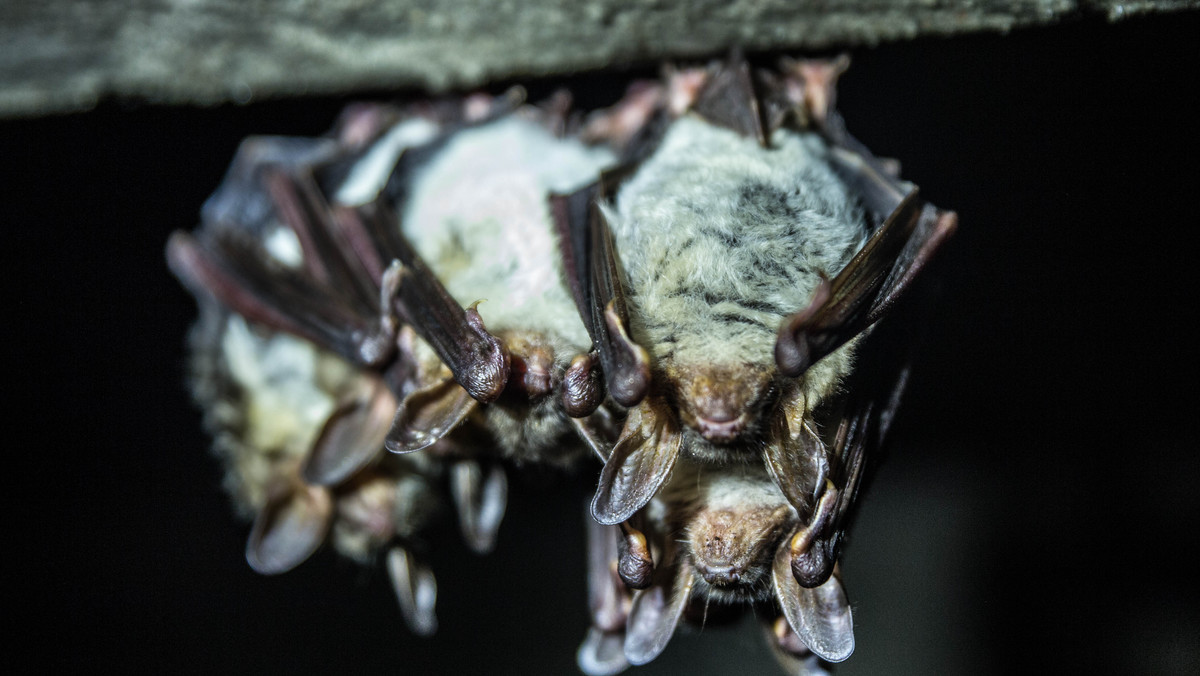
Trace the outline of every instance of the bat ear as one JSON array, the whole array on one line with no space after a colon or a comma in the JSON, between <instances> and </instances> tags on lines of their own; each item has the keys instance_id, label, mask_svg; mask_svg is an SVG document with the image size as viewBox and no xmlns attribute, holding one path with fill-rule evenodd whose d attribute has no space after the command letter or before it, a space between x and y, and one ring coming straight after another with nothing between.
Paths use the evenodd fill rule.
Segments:
<instances>
[{"instance_id":1,"label":"bat ear","mask_svg":"<svg viewBox=\"0 0 1200 676\"><path fill-rule=\"evenodd\" d=\"M591 626L584 641L580 646L576 655L577 667L587 676L614 676L630 667L624 653L625 632L606 632Z\"/></svg>"},{"instance_id":2,"label":"bat ear","mask_svg":"<svg viewBox=\"0 0 1200 676\"><path fill-rule=\"evenodd\" d=\"M789 102L800 114L802 121L815 124L819 127L824 126L831 114L835 110L837 81L850 65L850 56L843 53L832 59L806 59L796 60L785 58L780 62L780 70L787 84L785 88Z\"/></svg>"},{"instance_id":3,"label":"bat ear","mask_svg":"<svg viewBox=\"0 0 1200 676\"><path fill-rule=\"evenodd\" d=\"M809 520L818 492L822 488L829 473L828 450L826 446L807 423L807 412L803 395L797 392L791 401L785 401L774 416L771 433L763 452L766 465L773 480L791 505L796 509L802 521Z\"/></svg>"},{"instance_id":4,"label":"bat ear","mask_svg":"<svg viewBox=\"0 0 1200 676\"><path fill-rule=\"evenodd\" d=\"M821 666L819 658L809 650L790 627L785 617L779 616L774 622L766 621L763 625L765 638L777 662L788 676L827 676L831 673Z\"/></svg>"},{"instance_id":5,"label":"bat ear","mask_svg":"<svg viewBox=\"0 0 1200 676\"><path fill-rule=\"evenodd\" d=\"M425 448L436 442L460 424L479 403L452 377L446 377L411 393L403 400L395 414L390 430L387 434L385 444L388 450L397 453L407 453Z\"/></svg>"},{"instance_id":6,"label":"bat ear","mask_svg":"<svg viewBox=\"0 0 1200 676\"><path fill-rule=\"evenodd\" d=\"M663 403L645 400L630 410L620 437L606 460L592 507L593 517L602 524L616 524L626 521L649 502L669 476L677 459L682 442L682 435L677 422Z\"/></svg>"},{"instance_id":7,"label":"bat ear","mask_svg":"<svg viewBox=\"0 0 1200 676\"><path fill-rule=\"evenodd\" d=\"M386 563L389 575L405 622L411 631L420 636L431 636L436 632L437 624L435 609L437 592L436 581L432 572L428 567L418 562L412 554L402 547L397 546L388 551Z\"/></svg>"},{"instance_id":8,"label":"bat ear","mask_svg":"<svg viewBox=\"0 0 1200 676\"><path fill-rule=\"evenodd\" d=\"M246 546L246 559L250 566L259 574L272 575L289 571L304 561L321 546L324 540L332 519L333 508L331 495L325 487L316 486L279 485L272 493L254 521Z\"/></svg>"},{"instance_id":9,"label":"bat ear","mask_svg":"<svg viewBox=\"0 0 1200 676\"><path fill-rule=\"evenodd\" d=\"M655 585L635 593L627 622L624 649L625 657L631 665L642 665L648 663L662 653L673 634L690 597L694 579L693 571L688 563L682 562L676 571L674 588L668 600L664 587Z\"/></svg>"},{"instance_id":10,"label":"bat ear","mask_svg":"<svg viewBox=\"0 0 1200 676\"><path fill-rule=\"evenodd\" d=\"M368 465L379 456L397 406L395 397L379 378L370 377L361 380L361 385L337 408L324 425L301 469L301 478L310 485L333 486L341 483Z\"/></svg>"},{"instance_id":11,"label":"bat ear","mask_svg":"<svg viewBox=\"0 0 1200 676\"><path fill-rule=\"evenodd\" d=\"M816 588L802 588L793 576L790 546L786 542L777 549L772 576L777 598L789 625L799 638L814 654L829 662L841 662L848 658L854 650L853 625L849 603L836 573Z\"/></svg>"},{"instance_id":12,"label":"bat ear","mask_svg":"<svg viewBox=\"0 0 1200 676\"><path fill-rule=\"evenodd\" d=\"M587 566L591 625L587 636L576 653L577 663L581 671L589 676L613 676L629 667L623 651L628 606L630 599L629 592L621 583L613 569L613 562L617 558L619 533L616 527L598 524L592 518L586 518L587 552Z\"/></svg>"},{"instance_id":13,"label":"bat ear","mask_svg":"<svg viewBox=\"0 0 1200 676\"><path fill-rule=\"evenodd\" d=\"M480 464L470 459L454 463L450 470L450 489L458 513L461 532L468 546L476 553L485 554L493 550L497 533L506 508L507 492L507 480L504 468L499 465L492 465L486 472Z\"/></svg>"}]
</instances>

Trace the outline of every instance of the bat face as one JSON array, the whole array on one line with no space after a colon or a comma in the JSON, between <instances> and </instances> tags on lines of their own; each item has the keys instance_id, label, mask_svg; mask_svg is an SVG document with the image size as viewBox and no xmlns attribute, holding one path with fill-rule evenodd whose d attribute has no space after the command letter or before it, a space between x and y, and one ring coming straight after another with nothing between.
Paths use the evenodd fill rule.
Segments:
<instances>
[{"instance_id":1,"label":"bat face","mask_svg":"<svg viewBox=\"0 0 1200 676\"><path fill-rule=\"evenodd\" d=\"M794 379L781 377L773 360L777 328L796 310L807 305L822 278L839 272L865 241L866 227L862 211L825 160L826 145L812 134L777 134L773 148L763 148L754 140L689 116L673 123L657 150L622 188L609 221L628 279L630 317L633 339L647 346L658 382L688 435L682 451L706 460L725 461L724 453L762 442L770 427L763 419L775 414L783 384ZM793 391L815 405L835 388L849 361L848 355L834 355L808 371Z\"/></svg>"},{"instance_id":2,"label":"bat face","mask_svg":"<svg viewBox=\"0 0 1200 676\"><path fill-rule=\"evenodd\" d=\"M771 572L777 548L799 520L796 513L764 472L698 472L694 469L678 472L660 496L665 505L664 532L682 532L679 555L685 559L695 578L692 595L695 600L705 602L756 602L772 599L774 592L771 583Z\"/></svg>"}]
</instances>

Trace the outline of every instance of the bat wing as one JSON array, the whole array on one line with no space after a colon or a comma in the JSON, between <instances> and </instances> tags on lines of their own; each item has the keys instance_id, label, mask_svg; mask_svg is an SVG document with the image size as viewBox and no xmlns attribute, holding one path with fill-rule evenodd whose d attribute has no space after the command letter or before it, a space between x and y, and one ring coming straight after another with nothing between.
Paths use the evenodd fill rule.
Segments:
<instances>
[{"instance_id":1,"label":"bat wing","mask_svg":"<svg viewBox=\"0 0 1200 676\"><path fill-rule=\"evenodd\" d=\"M795 377L803 374L811 365L870 327L889 312L938 249L957 228L957 214L942 211L920 199L916 187L895 178L860 144L842 130L841 117L829 110L824 131L834 144L829 155L832 165L874 218L883 220L864 246L834 279L821 285L809 306L785 320L779 331L775 349L776 363L783 374Z\"/></svg>"},{"instance_id":2,"label":"bat wing","mask_svg":"<svg viewBox=\"0 0 1200 676\"><path fill-rule=\"evenodd\" d=\"M749 66L740 51L735 50L726 62L710 76L693 104L691 110L711 123L729 129L756 140L764 147L768 146L767 126L763 117L764 108L755 90Z\"/></svg>"},{"instance_id":3,"label":"bat wing","mask_svg":"<svg viewBox=\"0 0 1200 676\"><path fill-rule=\"evenodd\" d=\"M503 391L509 372L509 355L500 341L487 332L476 309L459 306L402 236L398 221L380 199L358 207L331 206L311 173L322 165L305 163L315 151L302 153L299 161L293 151L268 152L271 140L263 140L237 159L217 200L206 208L206 216L232 219L228 222L210 222L196 234L175 233L168 244L168 261L173 271L195 294L210 296L253 322L306 339L357 364L386 372L395 360L398 319L412 326L430 345L468 395L481 403L493 401ZM399 383L388 380L397 393L417 390L422 394L397 416L398 422L416 421L416 427L389 435L389 445L412 451L433 433L446 431L468 414L472 406L454 392L440 398L428 396L441 382ZM268 254L263 231L272 211L294 236L302 255L291 265ZM270 203L249 202L233 198L251 192L264 182ZM319 454L314 461L327 467L333 460Z\"/></svg>"},{"instance_id":4,"label":"bat wing","mask_svg":"<svg viewBox=\"0 0 1200 676\"><path fill-rule=\"evenodd\" d=\"M598 182L569 195L551 196L551 209L557 228L566 272L573 296L599 357L608 392L616 402L627 407L636 406L649 390L649 357L645 350L631 339L625 293L620 276L611 231L598 204L610 196L620 180L632 173L632 167L622 167L603 174Z\"/></svg>"},{"instance_id":5,"label":"bat wing","mask_svg":"<svg viewBox=\"0 0 1200 676\"><path fill-rule=\"evenodd\" d=\"M376 246L381 260L390 261L389 271L384 273L389 282L386 286L393 292L392 306L402 321L410 325L433 349L444 364L450 369L458 383L474 398L482 403L494 401L504 389L509 373L510 357L502 342L487 331L474 305L465 309L457 303L425 263L401 234L398 219L381 199L359 208L361 219Z\"/></svg>"},{"instance_id":6,"label":"bat wing","mask_svg":"<svg viewBox=\"0 0 1200 676\"><path fill-rule=\"evenodd\" d=\"M907 383L913 338L911 334L920 329L912 323L888 320L880 323L866 339L858 368L846 384L847 396L829 452L830 472L825 491L808 523L793 538L790 546L793 574L803 587L816 587L828 579L840 554L840 548L849 524L852 510L863 480L866 460L881 449Z\"/></svg>"}]
</instances>

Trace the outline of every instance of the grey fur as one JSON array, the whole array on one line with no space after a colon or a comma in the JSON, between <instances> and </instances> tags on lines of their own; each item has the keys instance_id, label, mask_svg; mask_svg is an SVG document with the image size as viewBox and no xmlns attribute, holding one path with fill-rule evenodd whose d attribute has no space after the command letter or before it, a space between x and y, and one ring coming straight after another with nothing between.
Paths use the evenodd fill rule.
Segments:
<instances>
[{"instance_id":1,"label":"grey fur","mask_svg":"<svg viewBox=\"0 0 1200 676\"><path fill-rule=\"evenodd\" d=\"M752 364L773 367L773 347L779 325L787 316L805 307L822 276L834 277L866 240L864 214L825 161L826 147L816 135L780 130L773 135L774 147L765 150L754 141L690 115L675 121L658 150L621 190L615 203L606 210L629 285L632 333L659 364ZM837 375L848 369L849 354L831 355L827 364L806 376L817 399L836 385Z\"/></svg>"}]
</instances>

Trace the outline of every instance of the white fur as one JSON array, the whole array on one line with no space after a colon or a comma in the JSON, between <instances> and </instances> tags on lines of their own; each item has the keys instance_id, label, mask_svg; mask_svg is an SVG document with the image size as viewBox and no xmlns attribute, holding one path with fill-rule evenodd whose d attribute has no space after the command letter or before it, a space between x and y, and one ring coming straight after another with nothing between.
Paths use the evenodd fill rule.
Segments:
<instances>
[{"instance_id":1,"label":"white fur","mask_svg":"<svg viewBox=\"0 0 1200 676\"><path fill-rule=\"evenodd\" d=\"M439 126L431 120L416 117L397 124L375 143L363 158L357 162L336 193L336 200L343 204L354 206L369 203L377 197L391 175L404 149L425 144L433 140L440 131Z\"/></svg>"},{"instance_id":2,"label":"white fur","mask_svg":"<svg viewBox=\"0 0 1200 676\"><path fill-rule=\"evenodd\" d=\"M268 231L263 240L264 249L273 259L286 266L294 269L299 268L303 261L302 249L299 240L291 229L283 225L277 225Z\"/></svg>"},{"instance_id":3,"label":"white fur","mask_svg":"<svg viewBox=\"0 0 1200 676\"><path fill-rule=\"evenodd\" d=\"M244 513L254 513L265 503L268 486L279 477L296 471L334 407L337 387L353 378L351 368L339 358L319 350L308 342L284 334L256 332L238 315L229 315L220 339L219 351L221 367L213 376L224 379L233 387L233 399L212 401L210 412L217 439L216 447L230 469L226 485Z\"/></svg>"},{"instance_id":4,"label":"white fur","mask_svg":"<svg viewBox=\"0 0 1200 676\"><path fill-rule=\"evenodd\" d=\"M591 344L564 283L559 250L547 201L550 192L569 193L596 179L599 172L614 162L609 151L585 147L577 141L557 139L534 123L513 116L456 134L413 182L402 220L405 234L458 301L465 305L485 298L479 309L489 330L524 329L565 340L576 353Z\"/></svg>"}]
</instances>

